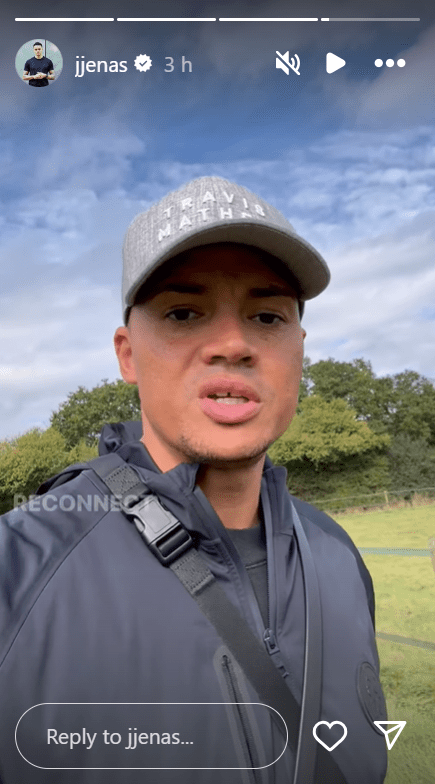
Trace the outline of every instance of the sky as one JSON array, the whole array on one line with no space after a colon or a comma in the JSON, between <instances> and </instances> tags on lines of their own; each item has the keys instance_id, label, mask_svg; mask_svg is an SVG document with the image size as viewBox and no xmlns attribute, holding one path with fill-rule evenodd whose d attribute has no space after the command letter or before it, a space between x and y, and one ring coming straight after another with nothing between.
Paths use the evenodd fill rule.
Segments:
<instances>
[{"instance_id":1,"label":"sky","mask_svg":"<svg viewBox=\"0 0 435 784\"><path fill-rule=\"evenodd\" d=\"M411 369L435 381L435 90L435 13L428 2L292 2L292 16L420 18L421 22L193 22L189 23L77 22L14 22L14 16L34 16L34 4L25 0L2 10L3 47L0 56L2 68L0 138L0 440L16 437L33 427L47 428L51 415L79 385L90 389L102 381L120 378L112 342L115 329L121 324L121 253L124 234L133 217L169 192L198 176L219 175L246 187L280 209L299 233L321 252L331 269L331 283L324 293L306 305L303 323L307 333L305 352L312 362L331 357L346 363L362 356L379 376ZM146 16L247 16L288 16L288 2L182 2L63 2L45 2L44 16L111 17ZM15 55L25 42L44 39L56 45L64 58L60 78L39 91L22 82L15 69ZM76 61L127 62L127 72L76 74ZM275 68L276 51L300 57L300 75ZM332 52L346 60L346 66L332 74L325 73L326 52ZM134 69L135 56L147 53L153 65L146 73ZM406 59L404 68L373 65L376 58ZM192 62L192 72L181 72L182 57ZM173 58L174 70L167 72L168 59Z\"/></svg>"}]
</instances>

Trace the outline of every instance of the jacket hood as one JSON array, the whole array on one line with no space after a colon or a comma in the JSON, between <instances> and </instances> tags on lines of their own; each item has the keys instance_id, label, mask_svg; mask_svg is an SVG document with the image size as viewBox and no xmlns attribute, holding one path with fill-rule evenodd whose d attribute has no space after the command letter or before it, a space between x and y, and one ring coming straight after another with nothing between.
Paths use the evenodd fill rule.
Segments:
<instances>
[{"instance_id":1,"label":"jacket hood","mask_svg":"<svg viewBox=\"0 0 435 784\"><path fill-rule=\"evenodd\" d=\"M139 421L124 422L104 425L100 435L99 450L100 455L108 454L116 451L125 443L132 441L139 441L143 433L142 423Z\"/></svg>"}]
</instances>

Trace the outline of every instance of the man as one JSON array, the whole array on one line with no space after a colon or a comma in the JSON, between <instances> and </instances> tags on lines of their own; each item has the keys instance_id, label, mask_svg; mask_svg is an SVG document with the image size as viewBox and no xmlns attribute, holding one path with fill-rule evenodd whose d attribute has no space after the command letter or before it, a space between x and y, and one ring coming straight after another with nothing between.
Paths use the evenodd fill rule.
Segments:
<instances>
[{"instance_id":1,"label":"man","mask_svg":"<svg viewBox=\"0 0 435 784\"><path fill-rule=\"evenodd\" d=\"M36 41L33 47L35 56L26 61L23 74L23 80L28 82L30 86L39 87L48 86L50 80L54 80L55 78L54 68L52 60L43 55L43 48L42 43Z\"/></svg>"},{"instance_id":2,"label":"man","mask_svg":"<svg viewBox=\"0 0 435 784\"><path fill-rule=\"evenodd\" d=\"M285 468L275 468L265 452L286 429L294 416L302 370L304 331L300 323L305 301L322 292L330 278L325 261L272 206L240 186L216 177L204 177L169 195L133 221L125 237L123 287L124 325L116 330L115 347L124 381L138 385L143 422L104 427L99 460L72 467L41 487L40 505L18 508L2 518L6 571L0 579L3 642L0 651L0 690L4 720L0 741L0 782L14 784L25 780L32 763L32 784L48 784L56 767L56 781L78 784L125 781L173 784L327 784L381 784L386 774L386 742L373 721L386 719L374 632L374 600L371 578L349 536L326 515L288 494ZM217 630L201 600L217 586L211 610L218 625L234 614L244 639L266 659L253 679L225 631ZM304 728L304 743L296 742L304 690L313 690L303 677L307 659L306 622L311 630L309 651L318 663L309 675L319 686L320 706L307 705L312 724ZM261 698L271 662L280 694L293 693L295 712L288 720L289 743L271 699ZM335 749L332 757L313 740L314 721L343 723L318 736ZM122 502L122 509L103 505L109 488ZM187 563L196 601L180 582ZM319 608L305 603L317 584ZM223 588L226 611L215 607ZM308 764L314 769L308 777L297 772Z\"/></svg>"}]
</instances>

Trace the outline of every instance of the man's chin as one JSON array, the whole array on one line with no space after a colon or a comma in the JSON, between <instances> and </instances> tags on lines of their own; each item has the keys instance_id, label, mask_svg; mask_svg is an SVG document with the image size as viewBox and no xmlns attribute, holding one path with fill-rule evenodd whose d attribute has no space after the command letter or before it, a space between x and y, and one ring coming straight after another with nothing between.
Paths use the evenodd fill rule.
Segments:
<instances>
[{"instance_id":1,"label":"man's chin","mask_svg":"<svg viewBox=\"0 0 435 784\"><path fill-rule=\"evenodd\" d=\"M204 446L194 445L183 439L179 447L187 459L191 462L199 463L202 466L206 466L222 470L229 470L237 468L248 468L253 466L264 459L267 450L273 442L261 443L253 444L250 448L245 442L243 445L217 444L210 443Z\"/></svg>"},{"instance_id":2,"label":"man's chin","mask_svg":"<svg viewBox=\"0 0 435 784\"><path fill-rule=\"evenodd\" d=\"M265 453L264 452L260 455L255 457L230 458L226 459L217 457L213 459L204 460L201 464L205 469L213 469L223 471L231 471L251 469L260 462L264 460Z\"/></svg>"}]
</instances>

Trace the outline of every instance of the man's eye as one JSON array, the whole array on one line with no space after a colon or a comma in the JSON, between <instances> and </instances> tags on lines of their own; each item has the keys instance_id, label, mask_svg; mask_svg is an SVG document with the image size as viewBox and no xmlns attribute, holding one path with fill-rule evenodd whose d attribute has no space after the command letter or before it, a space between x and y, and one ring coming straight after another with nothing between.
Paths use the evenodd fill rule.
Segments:
<instances>
[{"instance_id":1,"label":"man's eye","mask_svg":"<svg viewBox=\"0 0 435 784\"><path fill-rule=\"evenodd\" d=\"M171 311L166 315L166 319L177 314L176 318L172 318L171 320L184 322L193 320L187 318L187 314L191 314L198 315L192 309L184 308L179 308ZM182 314L180 318L179 314Z\"/></svg>"},{"instance_id":2,"label":"man's eye","mask_svg":"<svg viewBox=\"0 0 435 784\"><path fill-rule=\"evenodd\" d=\"M264 318L268 321L264 322L269 325L273 324L272 323L271 319L277 319L280 321L284 321L281 317L276 314L272 313L263 312L258 314L255 318L259 317Z\"/></svg>"},{"instance_id":3,"label":"man's eye","mask_svg":"<svg viewBox=\"0 0 435 784\"><path fill-rule=\"evenodd\" d=\"M188 323L194 320L194 318L189 318L189 314L193 314L193 317L197 316L196 312L189 308L178 308L169 312L165 317L176 322L183 322ZM260 318L263 320L263 324L275 326L277 322L273 320L284 321L281 317L274 313L262 312L253 317L256 318Z\"/></svg>"}]
</instances>

